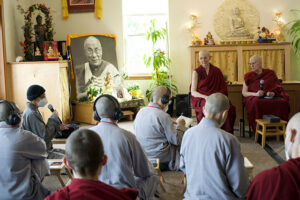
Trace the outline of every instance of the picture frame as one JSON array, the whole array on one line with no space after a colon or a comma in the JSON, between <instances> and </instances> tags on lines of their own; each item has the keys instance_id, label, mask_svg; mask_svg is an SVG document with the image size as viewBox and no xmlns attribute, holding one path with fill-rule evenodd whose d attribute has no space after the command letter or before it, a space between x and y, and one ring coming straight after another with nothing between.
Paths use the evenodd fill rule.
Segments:
<instances>
[{"instance_id":1,"label":"picture frame","mask_svg":"<svg viewBox=\"0 0 300 200\"><path fill-rule=\"evenodd\" d=\"M93 12L95 7L95 0L67 0L68 6L68 11L71 12Z\"/></svg>"},{"instance_id":2,"label":"picture frame","mask_svg":"<svg viewBox=\"0 0 300 200\"><path fill-rule=\"evenodd\" d=\"M50 60L58 60L59 58L58 46L57 41L43 41L43 49L44 59L45 61Z\"/></svg>"},{"instance_id":3,"label":"picture frame","mask_svg":"<svg viewBox=\"0 0 300 200\"><path fill-rule=\"evenodd\" d=\"M90 85L89 81L85 80L87 78L84 76L85 72L85 65L89 63L87 56L84 51L84 43L87 38L92 37L96 38L100 43L102 47L102 53L101 58L105 63L109 63L114 66L117 71L119 71L116 52L116 39L115 35L107 34L68 34L66 43L70 50L70 72L69 70L71 81L70 80L71 88L71 99L79 101L82 101L78 94L86 94L87 90L89 89ZM100 73L98 77L100 77L104 74Z\"/></svg>"}]
</instances>

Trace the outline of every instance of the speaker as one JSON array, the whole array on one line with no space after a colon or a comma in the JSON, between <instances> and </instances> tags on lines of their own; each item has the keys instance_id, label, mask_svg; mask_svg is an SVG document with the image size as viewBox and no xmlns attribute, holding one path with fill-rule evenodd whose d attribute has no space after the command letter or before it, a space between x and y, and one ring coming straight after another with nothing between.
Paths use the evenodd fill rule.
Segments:
<instances>
[{"instance_id":1,"label":"speaker","mask_svg":"<svg viewBox=\"0 0 300 200\"><path fill-rule=\"evenodd\" d=\"M176 116L179 117L181 115L188 117L191 117L191 111L190 100L190 96L187 94L177 94L176 97Z\"/></svg>"}]
</instances>

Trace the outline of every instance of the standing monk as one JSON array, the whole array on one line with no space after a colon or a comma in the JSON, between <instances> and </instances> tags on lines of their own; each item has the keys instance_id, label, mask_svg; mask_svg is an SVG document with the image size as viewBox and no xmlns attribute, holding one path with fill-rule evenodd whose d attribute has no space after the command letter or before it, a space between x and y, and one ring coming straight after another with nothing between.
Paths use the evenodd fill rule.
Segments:
<instances>
[{"instance_id":1,"label":"standing monk","mask_svg":"<svg viewBox=\"0 0 300 200\"><path fill-rule=\"evenodd\" d=\"M284 120L288 121L289 109L289 97L287 93L283 89L274 71L270 69L262 69L262 57L258 55L255 55L250 58L250 65L253 71L246 74L245 73L242 93L244 97L243 99L243 103L245 106L249 123L255 132L256 124L255 119L260 119L263 115L267 114L271 114L279 117Z\"/></svg>"},{"instance_id":2,"label":"standing monk","mask_svg":"<svg viewBox=\"0 0 300 200\"><path fill-rule=\"evenodd\" d=\"M206 50L201 50L199 53L199 57L200 67L194 70L192 75L191 94L191 105L195 110L198 124L203 117L203 108L206 102L206 98L210 95L214 93L221 93L228 96L227 87L223 74L219 68L209 63L210 57L211 59L209 52ZM233 133L233 128L236 116L235 108L230 102L230 107L227 118L224 124L221 128L228 132Z\"/></svg>"}]
</instances>

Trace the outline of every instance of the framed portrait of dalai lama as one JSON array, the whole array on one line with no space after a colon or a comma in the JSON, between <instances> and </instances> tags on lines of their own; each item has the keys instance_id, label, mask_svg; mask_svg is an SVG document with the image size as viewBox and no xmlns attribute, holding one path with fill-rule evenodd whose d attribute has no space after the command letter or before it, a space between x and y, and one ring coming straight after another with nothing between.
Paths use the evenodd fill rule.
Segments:
<instances>
[{"instance_id":1,"label":"framed portrait of dalai lama","mask_svg":"<svg viewBox=\"0 0 300 200\"><path fill-rule=\"evenodd\" d=\"M70 48L72 64L72 68L71 69L74 73L76 93L76 100L81 101L87 98L87 91L91 88L95 87L100 88L108 87L108 84L112 84L114 80L120 77L117 63L116 48L116 39L114 35L68 35L67 44Z\"/></svg>"}]
</instances>

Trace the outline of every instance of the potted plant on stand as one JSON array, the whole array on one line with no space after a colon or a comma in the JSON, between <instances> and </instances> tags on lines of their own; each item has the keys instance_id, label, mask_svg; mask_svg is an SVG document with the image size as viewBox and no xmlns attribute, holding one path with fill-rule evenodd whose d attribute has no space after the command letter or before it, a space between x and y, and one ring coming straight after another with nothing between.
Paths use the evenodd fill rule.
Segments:
<instances>
[{"instance_id":1,"label":"potted plant on stand","mask_svg":"<svg viewBox=\"0 0 300 200\"><path fill-rule=\"evenodd\" d=\"M176 94L178 91L176 84L175 86L175 81L171 79L170 73L170 65L171 61L167 54L163 51L161 49L157 48L157 44L158 40L162 40L166 38L166 33L167 35L166 29L162 28L156 28L155 24L155 20L151 20L150 23L151 23L146 35L147 40L152 42L152 50L150 55L144 55L144 62L147 67L152 67L152 81L150 84L150 88L147 89L146 93L146 97L147 97L149 101L153 91L154 87L155 88L158 86L165 86L170 88L171 90L172 95ZM169 106L168 113L172 115L173 109L173 100L172 102ZM172 96L172 100L174 99Z\"/></svg>"}]
</instances>

